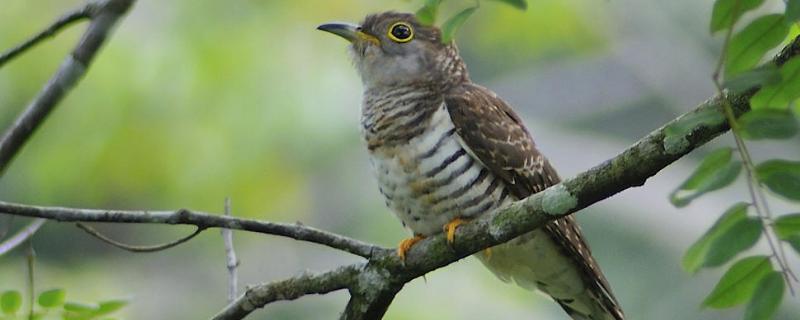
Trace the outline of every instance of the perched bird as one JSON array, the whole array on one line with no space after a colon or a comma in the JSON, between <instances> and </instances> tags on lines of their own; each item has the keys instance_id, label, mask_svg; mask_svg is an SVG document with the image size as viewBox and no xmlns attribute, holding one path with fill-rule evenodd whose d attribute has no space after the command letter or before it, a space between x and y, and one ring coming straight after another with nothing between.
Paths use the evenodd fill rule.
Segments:
<instances>
[{"instance_id":1,"label":"perched bird","mask_svg":"<svg viewBox=\"0 0 800 320\"><path fill-rule=\"evenodd\" d=\"M423 25L411 14L388 12L367 16L360 25L337 23L323 24L317 28L350 40L353 59L364 86L361 126L372 166L387 205L415 236L400 243L398 253L402 258L414 243L425 237L446 232L450 243L458 225L513 201L525 198L559 182L559 177L549 162L538 150L519 116L495 93L472 82L454 43L442 43L440 30L434 26ZM514 282L527 289L538 289L549 295L574 319L619 320L625 317L573 218L568 216L491 249L491 254L475 254L477 258L501 280Z\"/></svg>"}]
</instances>

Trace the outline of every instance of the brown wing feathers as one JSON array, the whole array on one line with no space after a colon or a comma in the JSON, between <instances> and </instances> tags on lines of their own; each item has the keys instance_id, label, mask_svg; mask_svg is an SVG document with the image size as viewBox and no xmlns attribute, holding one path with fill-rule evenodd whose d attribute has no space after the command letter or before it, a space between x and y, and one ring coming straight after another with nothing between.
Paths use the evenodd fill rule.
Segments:
<instances>
[{"instance_id":1,"label":"brown wing feathers","mask_svg":"<svg viewBox=\"0 0 800 320\"><path fill-rule=\"evenodd\" d=\"M530 135L520 119L507 104L492 92L478 85L467 84L455 89L445 97L445 103L458 134L474 156L480 161L494 174L502 179L512 195L519 199L525 198L559 182L559 177L553 168L536 148ZM611 291L608 283L598 266L582 236L581 232L573 217L569 216L548 223L544 228L581 267L588 283L595 286L594 290L603 305L618 319L622 319L622 313Z\"/></svg>"}]
</instances>

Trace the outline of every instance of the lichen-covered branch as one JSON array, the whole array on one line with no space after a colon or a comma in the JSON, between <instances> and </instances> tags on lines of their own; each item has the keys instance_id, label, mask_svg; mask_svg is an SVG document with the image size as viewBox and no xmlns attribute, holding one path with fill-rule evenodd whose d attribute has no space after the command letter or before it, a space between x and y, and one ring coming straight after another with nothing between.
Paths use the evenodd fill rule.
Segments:
<instances>
[{"instance_id":1,"label":"lichen-covered branch","mask_svg":"<svg viewBox=\"0 0 800 320\"><path fill-rule=\"evenodd\" d=\"M173 224L192 225L201 229L212 228L223 228L261 233L282 236L298 240L320 244L367 258L376 253L392 251L384 248L340 235L299 224L278 223L213 214L183 209L172 211L168 211L83 209L56 207L46 207L26 205L0 201L0 212L19 216L34 217L66 222L102 222L125 223L154 224Z\"/></svg>"}]
</instances>

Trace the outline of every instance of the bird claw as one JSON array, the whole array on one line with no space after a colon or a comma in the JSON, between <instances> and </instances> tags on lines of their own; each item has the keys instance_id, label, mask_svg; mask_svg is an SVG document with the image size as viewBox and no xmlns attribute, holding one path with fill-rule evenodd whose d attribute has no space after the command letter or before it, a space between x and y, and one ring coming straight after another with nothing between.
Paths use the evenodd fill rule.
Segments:
<instances>
[{"instance_id":1,"label":"bird claw","mask_svg":"<svg viewBox=\"0 0 800 320\"><path fill-rule=\"evenodd\" d=\"M461 218L455 218L443 226L443 230L446 234L447 244L452 247L454 243L455 239L455 232L458 227L463 224L469 221Z\"/></svg>"},{"instance_id":2,"label":"bird claw","mask_svg":"<svg viewBox=\"0 0 800 320\"><path fill-rule=\"evenodd\" d=\"M415 235L414 237L405 239L401 241L398 245L397 252L398 255L402 261L405 261L406 255L413 245L420 241L424 239L425 238L419 235Z\"/></svg>"}]
</instances>

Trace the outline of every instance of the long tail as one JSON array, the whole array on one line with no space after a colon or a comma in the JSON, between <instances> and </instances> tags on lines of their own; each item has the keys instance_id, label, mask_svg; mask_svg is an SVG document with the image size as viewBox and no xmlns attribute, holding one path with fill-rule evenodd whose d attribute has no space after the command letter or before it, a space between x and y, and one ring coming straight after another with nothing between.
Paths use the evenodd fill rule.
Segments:
<instances>
[{"instance_id":1,"label":"long tail","mask_svg":"<svg viewBox=\"0 0 800 320\"><path fill-rule=\"evenodd\" d=\"M549 295L575 320L624 320L624 315L609 286L582 237L580 230L570 216L552 222L545 227L521 236L509 242L492 248L491 255L480 254L476 255L497 277L506 282L513 281L524 288L532 290L537 289Z\"/></svg>"}]
</instances>

